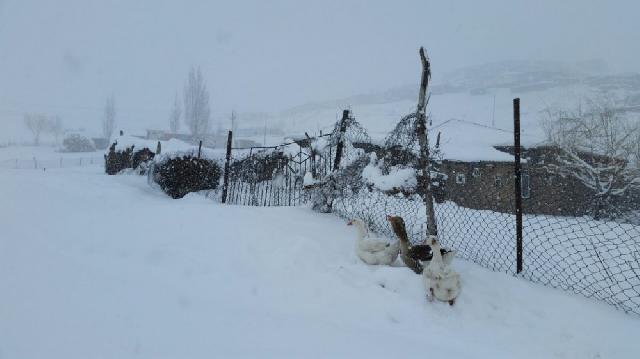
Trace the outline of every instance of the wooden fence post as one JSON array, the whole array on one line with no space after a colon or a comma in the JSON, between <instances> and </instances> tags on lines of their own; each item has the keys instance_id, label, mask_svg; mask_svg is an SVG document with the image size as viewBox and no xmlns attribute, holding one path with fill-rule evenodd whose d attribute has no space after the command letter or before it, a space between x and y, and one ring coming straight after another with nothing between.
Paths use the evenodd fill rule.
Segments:
<instances>
[{"instance_id":1,"label":"wooden fence post","mask_svg":"<svg viewBox=\"0 0 640 359\"><path fill-rule=\"evenodd\" d=\"M437 236L438 232L434 209L433 198L431 187L430 160L429 155L428 132L426 126L426 111L427 101L426 96L430 74L430 63L421 46L419 52L422 65L422 75L418 103L416 114L416 131L420 149L418 177L417 175L418 184L418 188L423 188L424 192L423 199L426 208L427 222L427 236Z\"/></svg>"},{"instance_id":2,"label":"wooden fence post","mask_svg":"<svg viewBox=\"0 0 640 359\"><path fill-rule=\"evenodd\" d=\"M337 171L339 168L341 160L343 154L344 142L344 135L346 131L346 123L349 116L349 110L343 110L343 115L340 124L339 136L338 141L336 147L336 154L333 169L333 171Z\"/></svg>"},{"instance_id":3,"label":"wooden fence post","mask_svg":"<svg viewBox=\"0 0 640 359\"><path fill-rule=\"evenodd\" d=\"M201 150L202 144L202 140L199 141L198 154L198 158L202 157L201 156Z\"/></svg>"},{"instance_id":4,"label":"wooden fence post","mask_svg":"<svg viewBox=\"0 0 640 359\"><path fill-rule=\"evenodd\" d=\"M222 203L226 203L228 193L229 177L230 161L231 157L232 143L232 131L229 131L228 134L226 152L226 157L224 173L223 191L222 196Z\"/></svg>"},{"instance_id":5,"label":"wooden fence post","mask_svg":"<svg viewBox=\"0 0 640 359\"><path fill-rule=\"evenodd\" d=\"M513 101L514 121L514 169L515 189L516 223L516 245L517 265L516 272L521 273L523 269L523 221L521 187L521 180L522 176L521 165L520 127L520 99L516 97Z\"/></svg>"}]
</instances>

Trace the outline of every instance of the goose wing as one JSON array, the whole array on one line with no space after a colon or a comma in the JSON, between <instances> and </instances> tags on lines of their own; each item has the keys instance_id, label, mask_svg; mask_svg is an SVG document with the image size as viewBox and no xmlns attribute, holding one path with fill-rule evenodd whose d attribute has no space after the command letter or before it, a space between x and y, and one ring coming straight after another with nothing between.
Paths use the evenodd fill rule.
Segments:
<instances>
[{"instance_id":1,"label":"goose wing","mask_svg":"<svg viewBox=\"0 0 640 359\"><path fill-rule=\"evenodd\" d=\"M408 255L412 258L413 258L420 261L430 261L432 258L432 251L430 246L428 245L414 245L410 247L409 248Z\"/></svg>"},{"instance_id":2,"label":"goose wing","mask_svg":"<svg viewBox=\"0 0 640 359\"><path fill-rule=\"evenodd\" d=\"M370 239L368 240L363 240L359 242L359 246L362 250L370 252L376 252L383 251L388 249L394 244L385 240L375 239Z\"/></svg>"}]
</instances>

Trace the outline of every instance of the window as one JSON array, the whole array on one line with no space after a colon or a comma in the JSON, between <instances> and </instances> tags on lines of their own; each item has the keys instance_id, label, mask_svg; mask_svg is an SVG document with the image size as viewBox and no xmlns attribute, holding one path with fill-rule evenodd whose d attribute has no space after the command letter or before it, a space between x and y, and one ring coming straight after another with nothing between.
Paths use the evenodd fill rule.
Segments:
<instances>
[{"instance_id":1,"label":"window","mask_svg":"<svg viewBox=\"0 0 640 359\"><path fill-rule=\"evenodd\" d=\"M527 173L522 173L521 182L521 192L522 198L526 198L524 199L530 198L531 191L530 186L530 175Z\"/></svg>"},{"instance_id":2,"label":"window","mask_svg":"<svg viewBox=\"0 0 640 359\"><path fill-rule=\"evenodd\" d=\"M475 177L480 177L481 172L480 169L480 168L475 167L477 168L473 168L472 172L472 176Z\"/></svg>"},{"instance_id":3,"label":"window","mask_svg":"<svg viewBox=\"0 0 640 359\"><path fill-rule=\"evenodd\" d=\"M456 183L459 184L465 184L466 180L466 178L464 174L458 173L460 174L456 174Z\"/></svg>"},{"instance_id":4,"label":"window","mask_svg":"<svg viewBox=\"0 0 640 359\"><path fill-rule=\"evenodd\" d=\"M502 185L502 176L500 176L496 175L495 178L495 186L497 187L501 187Z\"/></svg>"}]
</instances>

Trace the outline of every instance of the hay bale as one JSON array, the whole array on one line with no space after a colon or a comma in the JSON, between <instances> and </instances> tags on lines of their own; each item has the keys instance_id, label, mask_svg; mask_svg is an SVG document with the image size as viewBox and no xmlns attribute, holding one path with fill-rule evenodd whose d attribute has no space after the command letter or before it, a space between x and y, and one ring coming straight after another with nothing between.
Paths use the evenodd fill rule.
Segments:
<instances>
[{"instance_id":1,"label":"hay bale","mask_svg":"<svg viewBox=\"0 0 640 359\"><path fill-rule=\"evenodd\" d=\"M183 198L187 193L205 190L212 190L217 188L222 170L217 162L211 159L203 158L198 158L191 154L186 154L181 156L169 158L155 164L152 175L153 181L157 183L163 191L173 198Z\"/></svg>"}]
</instances>

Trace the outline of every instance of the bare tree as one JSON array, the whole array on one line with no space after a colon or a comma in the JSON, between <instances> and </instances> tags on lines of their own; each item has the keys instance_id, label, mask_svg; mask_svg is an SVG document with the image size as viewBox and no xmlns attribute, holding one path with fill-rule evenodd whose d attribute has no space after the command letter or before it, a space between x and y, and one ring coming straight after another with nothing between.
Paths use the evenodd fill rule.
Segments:
<instances>
[{"instance_id":1,"label":"bare tree","mask_svg":"<svg viewBox=\"0 0 640 359\"><path fill-rule=\"evenodd\" d=\"M178 98L178 94L176 93L173 106L171 112L169 119L169 125L171 132L176 133L179 131L180 127L180 121L181 113L180 102Z\"/></svg>"},{"instance_id":2,"label":"bare tree","mask_svg":"<svg viewBox=\"0 0 640 359\"><path fill-rule=\"evenodd\" d=\"M36 146L40 144L40 137L42 133L47 131L48 125L48 120L46 116L42 114L34 114L26 113L24 116L24 121L25 125L31 132L34 138L34 143Z\"/></svg>"},{"instance_id":3,"label":"bare tree","mask_svg":"<svg viewBox=\"0 0 640 359\"><path fill-rule=\"evenodd\" d=\"M57 144L59 144L61 136L64 134L64 128L62 119L58 116L54 116L54 117L49 119L48 129L47 130L54 136L56 145Z\"/></svg>"},{"instance_id":4,"label":"bare tree","mask_svg":"<svg viewBox=\"0 0 640 359\"><path fill-rule=\"evenodd\" d=\"M185 121L190 131L195 139L204 135L208 132L210 115L209 100L209 94L200 68L191 67L184 93L184 107Z\"/></svg>"},{"instance_id":5,"label":"bare tree","mask_svg":"<svg viewBox=\"0 0 640 359\"><path fill-rule=\"evenodd\" d=\"M115 129L115 120L116 114L115 99L113 95L110 95L107 99L104 110L104 114L102 124L103 138L110 139Z\"/></svg>"},{"instance_id":6,"label":"bare tree","mask_svg":"<svg viewBox=\"0 0 640 359\"><path fill-rule=\"evenodd\" d=\"M572 176L592 192L593 215L596 219L606 215L609 210L616 210L613 200L627 194L631 188L640 188L640 179L637 169L633 164L634 152L638 150L636 140L639 134L639 128L633 125L609 103L602 104L591 102L589 110L584 113L580 110L571 114L564 112L554 113L549 111L550 117L545 124L545 128L548 141L559 149L554 162L546 166L550 172L564 176Z\"/></svg>"}]
</instances>

